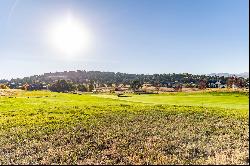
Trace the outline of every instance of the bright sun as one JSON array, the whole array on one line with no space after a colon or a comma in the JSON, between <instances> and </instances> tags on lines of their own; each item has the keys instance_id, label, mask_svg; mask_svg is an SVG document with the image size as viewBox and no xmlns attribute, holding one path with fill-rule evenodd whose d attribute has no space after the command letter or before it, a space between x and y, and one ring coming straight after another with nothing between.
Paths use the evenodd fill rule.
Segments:
<instances>
[{"instance_id":1,"label":"bright sun","mask_svg":"<svg viewBox=\"0 0 250 166\"><path fill-rule=\"evenodd\" d=\"M61 20L53 25L50 36L51 44L61 53L65 56L71 58L80 54L88 48L90 43L90 38L89 33L83 25L69 14L68 14L66 18L62 20Z\"/></svg>"}]
</instances>

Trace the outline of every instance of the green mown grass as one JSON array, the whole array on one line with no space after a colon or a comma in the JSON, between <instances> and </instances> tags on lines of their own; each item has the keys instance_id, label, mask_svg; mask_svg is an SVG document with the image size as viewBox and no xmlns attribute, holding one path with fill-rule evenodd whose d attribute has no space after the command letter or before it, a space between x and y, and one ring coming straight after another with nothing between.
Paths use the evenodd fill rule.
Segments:
<instances>
[{"instance_id":1,"label":"green mown grass","mask_svg":"<svg viewBox=\"0 0 250 166\"><path fill-rule=\"evenodd\" d=\"M248 117L248 95L223 93L219 94L204 93L190 94L184 93L157 95L135 95L117 100L115 96L109 95L84 95L44 92L21 92L12 98L6 97L0 97L0 164L248 164L248 140L249 142L248 132L249 128Z\"/></svg>"},{"instance_id":2,"label":"green mown grass","mask_svg":"<svg viewBox=\"0 0 250 166\"><path fill-rule=\"evenodd\" d=\"M156 94L131 95L130 96L132 97L119 97L116 95L95 95L100 97L116 99L134 102L136 102L154 104L176 105L183 106L199 106L208 107L221 108L239 110L243 110L243 112L247 110L248 110L249 104L249 96L243 93L218 93L214 92L210 93L185 93L181 92L181 93Z\"/></svg>"}]
</instances>

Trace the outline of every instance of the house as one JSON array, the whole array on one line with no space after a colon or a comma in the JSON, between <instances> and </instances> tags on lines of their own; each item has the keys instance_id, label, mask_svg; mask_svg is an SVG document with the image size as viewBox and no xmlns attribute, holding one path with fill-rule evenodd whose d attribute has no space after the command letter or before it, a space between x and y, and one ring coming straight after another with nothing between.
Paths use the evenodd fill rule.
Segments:
<instances>
[{"instance_id":1,"label":"house","mask_svg":"<svg viewBox=\"0 0 250 166\"><path fill-rule=\"evenodd\" d=\"M212 88L216 88L218 86L214 83L209 83L209 87Z\"/></svg>"},{"instance_id":2,"label":"house","mask_svg":"<svg viewBox=\"0 0 250 166\"><path fill-rule=\"evenodd\" d=\"M228 85L222 84L221 83L217 81L215 84L217 87L218 88L226 88L227 86Z\"/></svg>"},{"instance_id":3,"label":"house","mask_svg":"<svg viewBox=\"0 0 250 166\"><path fill-rule=\"evenodd\" d=\"M234 83L232 86L233 89L237 89L238 88Z\"/></svg>"},{"instance_id":4,"label":"house","mask_svg":"<svg viewBox=\"0 0 250 166\"><path fill-rule=\"evenodd\" d=\"M141 86L146 87L151 87L152 85L153 84L146 83Z\"/></svg>"},{"instance_id":5,"label":"house","mask_svg":"<svg viewBox=\"0 0 250 166\"><path fill-rule=\"evenodd\" d=\"M217 81L215 84L217 88L220 88L221 84L221 83Z\"/></svg>"},{"instance_id":6,"label":"house","mask_svg":"<svg viewBox=\"0 0 250 166\"><path fill-rule=\"evenodd\" d=\"M119 83L118 88L123 88L124 86L124 84L120 84Z\"/></svg>"},{"instance_id":7,"label":"house","mask_svg":"<svg viewBox=\"0 0 250 166\"><path fill-rule=\"evenodd\" d=\"M119 84L115 89L115 91L128 91L130 87L129 85Z\"/></svg>"},{"instance_id":8,"label":"house","mask_svg":"<svg viewBox=\"0 0 250 166\"><path fill-rule=\"evenodd\" d=\"M221 84L219 88L227 88L227 85L223 84L222 85Z\"/></svg>"},{"instance_id":9,"label":"house","mask_svg":"<svg viewBox=\"0 0 250 166\"><path fill-rule=\"evenodd\" d=\"M130 85L125 85L124 88L130 88Z\"/></svg>"}]
</instances>

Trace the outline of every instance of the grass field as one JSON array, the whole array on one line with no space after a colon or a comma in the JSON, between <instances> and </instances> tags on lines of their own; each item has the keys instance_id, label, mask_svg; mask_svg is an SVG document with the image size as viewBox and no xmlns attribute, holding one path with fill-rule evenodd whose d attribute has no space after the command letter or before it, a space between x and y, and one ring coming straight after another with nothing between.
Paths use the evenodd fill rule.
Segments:
<instances>
[{"instance_id":1,"label":"grass field","mask_svg":"<svg viewBox=\"0 0 250 166\"><path fill-rule=\"evenodd\" d=\"M114 95L99 95L87 94L83 95L45 92L27 92L21 91L13 96L0 97L0 164L248 164L249 156L248 150L249 146L249 108L249 96L241 93L174 93L154 95L131 95L132 97L118 97Z\"/></svg>"},{"instance_id":2,"label":"grass field","mask_svg":"<svg viewBox=\"0 0 250 166\"><path fill-rule=\"evenodd\" d=\"M248 112L249 106L249 102L248 95L245 93L230 92L226 93L219 93L215 92L207 93L198 92L190 93L184 93L178 92L178 93L156 94L133 95L128 95L128 97L119 97L116 95L97 95L95 96L101 97L134 102L141 103L159 105L157 104L184 106L198 106L210 108L218 108L231 109L234 111L241 112L240 114L244 113L243 114Z\"/></svg>"}]
</instances>

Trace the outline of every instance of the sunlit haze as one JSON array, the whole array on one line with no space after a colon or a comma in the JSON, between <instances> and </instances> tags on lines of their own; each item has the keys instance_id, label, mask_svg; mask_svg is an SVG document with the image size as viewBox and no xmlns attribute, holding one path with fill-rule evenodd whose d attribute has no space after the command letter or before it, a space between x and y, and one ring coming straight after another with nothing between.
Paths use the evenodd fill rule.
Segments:
<instances>
[{"instance_id":1,"label":"sunlit haze","mask_svg":"<svg viewBox=\"0 0 250 166\"><path fill-rule=\"evenodd\" d=\"M87 49L88 49L90 42L90 35L86 28L81 24L80 20L78 20L72 16L73 15L69 13L59 22L54 23L53 26L50 31L49 35L48 40L51 41L51 46L58 50L59 51L62 58L66 58L71 59L77 57Z\"/></svg>"}]
</instances>

